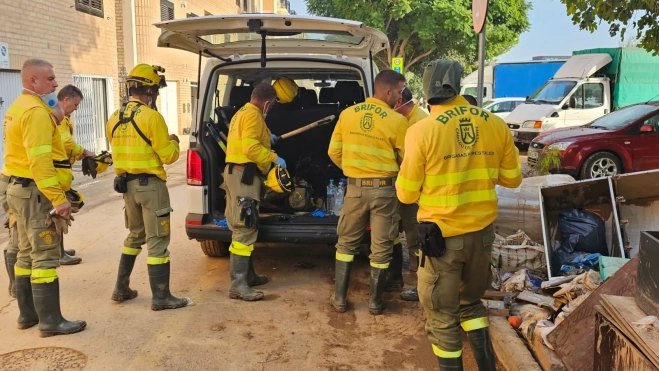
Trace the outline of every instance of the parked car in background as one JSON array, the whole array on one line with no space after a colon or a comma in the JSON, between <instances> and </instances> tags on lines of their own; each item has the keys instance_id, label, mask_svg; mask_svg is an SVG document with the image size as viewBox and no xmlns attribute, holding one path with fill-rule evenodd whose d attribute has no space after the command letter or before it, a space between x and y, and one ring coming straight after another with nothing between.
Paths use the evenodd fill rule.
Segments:
<instances>
[{"instance_id":1,"label":"parked car in background","mask_svg":"<svg viewBox=\"0 0 659 371\"><path fill-rule=\"evenodd\" d=\"M623 173L659 169L659 101L655 101L628 106L595 120L585 126L556 129L542 133L531 142L528 152L528 164L536 170L548 156L560 156L560 168L552 169L562 173L568 174L578 179L586 179L610 176Z\"/></svg>"},{"instance_id":2,"label":"parked car in background","mask_svg":"<svg viewBox=\"0 0 659 371\"><path fill-rule=\"evenodd\" d=\"M502 118L506 118L516 107L524 103L525 98L520 98L514 97L512 98L499 98L487 101L483 103L483 109L487 110L493 113Z\"/></svg>"}]
</instances>

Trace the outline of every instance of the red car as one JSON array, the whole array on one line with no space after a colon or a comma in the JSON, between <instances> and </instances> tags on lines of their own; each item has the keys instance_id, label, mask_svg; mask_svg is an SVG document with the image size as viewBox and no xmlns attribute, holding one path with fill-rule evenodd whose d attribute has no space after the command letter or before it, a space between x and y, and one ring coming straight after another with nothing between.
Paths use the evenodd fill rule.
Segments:
<instances>
[{"instance_id":1,"label":"red car","mask_svg":"<svg viewBox=\"0 0 659 371\"><path fill-rule=\"evenodd\" d=\"M631 172L659 169L659 101L633 105L620 109L602 117L584 126L551 130L542 133L531 142L528 153L528 164L535 169L551 153L560 154L560 168L554 167L552 171L571 175L576 179L586 179L602 177Z\"/></svg>"}]
</instances>

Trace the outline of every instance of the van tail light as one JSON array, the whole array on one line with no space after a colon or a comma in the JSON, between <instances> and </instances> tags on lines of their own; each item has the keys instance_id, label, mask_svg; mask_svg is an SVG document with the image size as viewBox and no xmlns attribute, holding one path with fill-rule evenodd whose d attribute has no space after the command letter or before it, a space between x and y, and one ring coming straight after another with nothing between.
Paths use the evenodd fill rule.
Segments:
<instances>
[{"instance_id":1,"label":"van tail light","mask_svg":"<svg viewBox=\"0 0 659 371\"><path fill-rule=\"evenodd\" d=\"M202 161L200 157L196 151L192 150L187 150L187 184L194 186L202 186Z\"/></svg>"}]
</instances>

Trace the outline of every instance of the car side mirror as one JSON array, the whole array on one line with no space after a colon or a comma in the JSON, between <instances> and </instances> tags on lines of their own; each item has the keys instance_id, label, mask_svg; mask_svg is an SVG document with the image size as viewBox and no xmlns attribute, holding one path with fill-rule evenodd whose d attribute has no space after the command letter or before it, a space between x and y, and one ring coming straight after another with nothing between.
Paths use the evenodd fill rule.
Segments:
<instances>
[{"instance_id":1,"label":"car side mirror","mask_svg":"<svg viewBox=\"0 0 659 371\"><path fill-rule=\"evenodd\" d=\"M573 96L569 98L569 108L570 108L574 109L576 106L576 98Z\"/></svg>"},{"instance_id":2,"label":"car side mirror","mask_svg":"<svg viewBox=\"0 0 659 371\"><path fill-rule=\"evenodd\" d=\"M648 125L646 124L641 126L640 131L642 133L654 133L655 131L655 127L652 125Z\"/></svg>"}]
</instances>

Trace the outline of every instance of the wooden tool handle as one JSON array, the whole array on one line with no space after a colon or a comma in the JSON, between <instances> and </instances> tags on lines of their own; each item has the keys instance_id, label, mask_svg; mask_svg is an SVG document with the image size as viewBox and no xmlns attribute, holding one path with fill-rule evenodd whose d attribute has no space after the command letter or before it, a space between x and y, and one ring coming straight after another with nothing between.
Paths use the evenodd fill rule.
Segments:
<instances>
[{"instance_id":1,"label":"wooden tool handle","mask_svg":"<svg viewBox=\"0 0 659 371\"><path fill-rule=\"evenodd\" d=\"M335 115L331 115L316 121L312 123L282 135L277 138L275 142L281 139L285 139L304 132L316 127L330 123L335 117Z\"/></svg>"}]
</instances>

